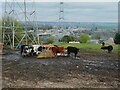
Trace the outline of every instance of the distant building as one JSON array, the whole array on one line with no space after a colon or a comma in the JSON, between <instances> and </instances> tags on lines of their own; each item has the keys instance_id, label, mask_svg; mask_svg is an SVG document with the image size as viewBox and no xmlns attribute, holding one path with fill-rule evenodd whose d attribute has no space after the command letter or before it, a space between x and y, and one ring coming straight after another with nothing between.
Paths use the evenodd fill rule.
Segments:
<instances>
[{"instance_id":1,"label":"distant building","mask_svg":"<svg viewBox=\"0 0 120 90\"><path fill-rule=\"evenodd\" d=\"M95 40L90 40L89 42L94 44L98 44L99 42L99 40L97 40L93 39Z\"/></svg>"},{"instance_id":2,"label":"distant building","mask_svg":"<svg viewBox=\"0 0 120 90\"><path fill-rule=\"evenodd\" d=\"M79 43L81 42L71 41L68 43Z\"/></svg>"},{"instance_id":3,"label":"distant building","mask_svg":"<svg viewBox=\"0 0 120 90\"><path fill-rule=\"evenodd\" d=\"M109 39L105 41L105 44L109 44L110 45L115 44L114 41L114 40L111 36Z\"/></svg>"}]
</instances>

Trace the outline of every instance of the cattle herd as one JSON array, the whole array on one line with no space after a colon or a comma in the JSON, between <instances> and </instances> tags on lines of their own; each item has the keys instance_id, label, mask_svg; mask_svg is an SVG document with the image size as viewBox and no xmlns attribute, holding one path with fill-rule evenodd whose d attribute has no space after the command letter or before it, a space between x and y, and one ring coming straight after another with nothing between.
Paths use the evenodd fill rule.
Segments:
<instances>
[{"instance_id":1,"label":"cattle herd","mask_svg":"<svg viewBox=\"0 0 120 90\"><path fill-rule=\"evenodd\" d=\"M22 45L21 48L21 55L24 56L34 56L38 55L45 50L51 50L54 56L57 56L58 53L62 54L60 55L65 55L66 52L67 56L70 56L71 53L75 54L74 55L74 57L76 57L79 51L79 49L75 47L71 46L69 46L66 48L64 48L64 46L50 45ZM108 51L109 54L113 49L112 45L107 46L103 46L106 44L102 43L103 47L102 45L101 49L105 50L109 50Z\"/></svg>"},{"instance_id":2,"label":"cattle herd","mask_svg":"<svg viewBox=\"0 0 120 90\"><path fill-rule=\"evenodd\" d=\"M78 52L79 52L79 49L75 47L67 46L69 47L65 48L63 46L51 45L53 46L49 45L51 46L41 45L22 45L21 48L21 55L24 56L34 56L38 55L43 51L48 49L51 50L54 55L57 56L58 52L59 53L62 55L64 55L67 50L67 54L68 56L72 53L74 53L75 58L76 57Z\"/></svg>"}]
</instances>

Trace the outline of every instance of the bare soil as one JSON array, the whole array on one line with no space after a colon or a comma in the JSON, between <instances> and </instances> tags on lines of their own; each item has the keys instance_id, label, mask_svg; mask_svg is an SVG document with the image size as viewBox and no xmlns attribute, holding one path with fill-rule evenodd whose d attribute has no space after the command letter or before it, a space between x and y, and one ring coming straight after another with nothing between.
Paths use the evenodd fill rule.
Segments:
<instances>
[{"instance_id":1,"label":"bare soil","mask_svg":"<svg viewBox=\"0 0 120 90\"><path fill-rule=\"evenodd\" d=\"M22 57L19 50L3 50L2 61L2 75L3 87L6 88L118 88L119 82L119 74L118 69L119 71L118 64L118 54L117 52L107 53L107 51L100 52L86 49L81 49L78 55L77 54L77 58L75 58L71 55L70 57L61 56L53 58L50 58L38 59L35 57Z\"/></svg>"}]
</instances>

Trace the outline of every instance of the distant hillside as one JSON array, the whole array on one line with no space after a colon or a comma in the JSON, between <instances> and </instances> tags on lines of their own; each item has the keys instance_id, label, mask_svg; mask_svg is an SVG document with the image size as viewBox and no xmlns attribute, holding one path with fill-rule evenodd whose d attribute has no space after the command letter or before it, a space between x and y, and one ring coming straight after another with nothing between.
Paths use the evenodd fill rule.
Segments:
<instances>
[{"instance_id":1,"label":"distant hillside","mask_svg":"<svg viewBox=\"0 0 120 90\"><path fill-rule=\"evenodd\" d=\"M86 27L110 27L117 28L118 27L118 23L112 22L62 22L61 25L72 26L79 26L83 27L81 26ZM44 24L55 25L59 25L59 23L57 22L45 22L37 21L38 24Z\"/></svg>"},{"instance_id":2,"label":"distant hillside","mask_svg":"<svg viewBox=\"0 0 120 90\"><path fill-rule=\"evenodd\" d=\"M96 27L101 28L112 28L110 29L114 28L118 28L118 23L116 22L61 22L60 25L69 26L73 26L84 27L88 27L92 28ZM59 25L59 22L51 22L43 21L45 22L41 21L38 21L34 22L28 22L31 23L36 24L37 23L39 25ZM23 23L24 23L24 21L20 21Z\"/></svg>"}]
</instances>

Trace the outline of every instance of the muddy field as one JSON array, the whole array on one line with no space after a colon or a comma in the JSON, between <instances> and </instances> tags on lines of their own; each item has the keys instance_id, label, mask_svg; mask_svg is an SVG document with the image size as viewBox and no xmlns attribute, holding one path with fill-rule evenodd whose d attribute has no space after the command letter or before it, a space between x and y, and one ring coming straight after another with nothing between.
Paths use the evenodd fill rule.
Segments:
<instances>
[{"instance_id":1,"label":"muddy field","mask_svg":"<svg viewBox=\"0 0 120 90\"><path fill-rule=\"evenodd\" d=\"M2 63L2 75L3 87L8 88L8 87L11 88L118 88L119 81L118 72L118 53L110 53L110 54L105 51L101 52L97 53L99 52L83 49L82 48L77 56L77 59L71 56L72 57L66 57L64 56L60 57L42 59L38 59L35 57L23 57L20 55L20 51L10 50L3 50Z\"/></svg>"}]
</instances>

